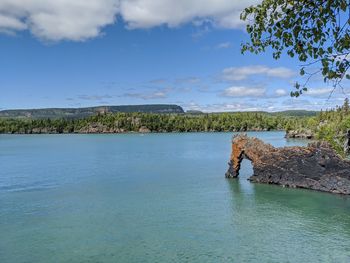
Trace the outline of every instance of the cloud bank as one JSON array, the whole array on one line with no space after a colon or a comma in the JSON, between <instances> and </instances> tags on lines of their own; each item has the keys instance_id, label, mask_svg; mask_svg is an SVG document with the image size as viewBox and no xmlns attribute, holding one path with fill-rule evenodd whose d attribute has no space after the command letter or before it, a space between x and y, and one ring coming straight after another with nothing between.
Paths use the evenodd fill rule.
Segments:
<instances>
[{"instance_id":1,"label":"cloud bank","mask_svg":"<svg viewBox=\"0 0 350 263\"><path fill-rule=\"evenodd\" d=\"M295 72L288 68L282 67L270 67L263 65L254 65L250 66L238 67L233 67L227 68L222 71L222 79L226 80L227 81L235 81L244 80L251 76L256 75L262 75L270 77L285 78L289 78L296 74L295 73Z\"/></svg>"},{"instance_id":2,"label":"cloud bank","mask_svg":"<svg viewBox=\"0 0 350 263\"><path fill-rule=\"evenodd\" d=\"M308 90L305 94L310 96L317 97L322 96L320 97L325 96L330 96L333 90L333 88L329 87L325 87L323 88L312 88Z\"/></svg>"},{"instance_id":3,"label":"cloud bank","mask_svg":"<svg viewBox=\"0 0 350 263\"><path fill-rule=\"evenodd\" d=\"M116 14L118 10L118 3L114 0L25 0L0 0L0 31L8 33L15 33L24 30L28 30L34 35L39 38L52 41L66 40L81 41L98 36L104 26L114 23Z\"/></svg>"},{"instance_id":4,"label":"cloud bank","mask_svg":"<svg viewBox=\"0 0 350 263\"><path fill-rule=\"evenodd\" d=\"M289 95L288 94L288 92L284 89L276 89L275 92L274 91L276 97L281 97Z\"/></svg>"},{"instance_id":5,"label":"cloud bank","mask_svg":"<svg viewBox=\"0 0 350 263\"><path fill-rule=\"evenodd\" d=\"M118 16L122 18L128 28L132 29L141 28L150 28L165 25L169 27L176 27L191 22L195 25L201 25L203 20L217 27L228 28L239 28L243 26L243 22L239 18L240 12L249 5L260 2L256 0L248 0L244 1L238 0L25 0L0 0L0 32L14 34L21 31L28 30L35 36L41 39L52 41L70 40L73 41L82 41L99 36L105 26L113 24L116 22Z\"/></svg>"},{"instance_id":6,"label":"cloud bank","mask_svg":"<svg viewBox=\"0 0 350 263\"><path fill-rule=\"evenodd\" d=\"M266 89L264 88L255 88L240 86L234 86L232 87L226 88L222 94L222 96L229 97L260 97L265 96L266 92Z\"/></svg>"},{"instance_id":7,"label":"cloud bank","mask_svg":"<svg viewBox=\"0 0 350 263\"><path fill-rule=\"evenodd\" d=\"M133 92L125 93L120 97L128 97L146 100L162 99L166 99L168 95L172 90L171 88L162 88L164 89L160 89L150 92Z\"/></svg>"}]
</instances>

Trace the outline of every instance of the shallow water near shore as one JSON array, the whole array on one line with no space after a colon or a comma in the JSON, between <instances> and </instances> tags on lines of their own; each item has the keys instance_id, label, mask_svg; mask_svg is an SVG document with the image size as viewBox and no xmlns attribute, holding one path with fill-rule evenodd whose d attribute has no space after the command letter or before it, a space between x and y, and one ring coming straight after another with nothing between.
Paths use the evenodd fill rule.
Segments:
<instances>
[{"instance_id":1,"label":"shallow water near shore","mask_svg":"<svg viewBox=\"0 0 350 263\"><path fill-rule=\"evenodd\" d=\"M224 175L228 167L227 163L230 155L232 133L173 133L168 134L68 135L0 135L0 262L211 262L350 262L350 197L299 189L290 189L271 185L253 184L246 180L252 173L252 167L248 161L243 162L239 179L225 179ZM284 139L284 132L252 132L248 135L256 136L276 146L305 145L305 141Z\"/></svg>"}]
</instances>

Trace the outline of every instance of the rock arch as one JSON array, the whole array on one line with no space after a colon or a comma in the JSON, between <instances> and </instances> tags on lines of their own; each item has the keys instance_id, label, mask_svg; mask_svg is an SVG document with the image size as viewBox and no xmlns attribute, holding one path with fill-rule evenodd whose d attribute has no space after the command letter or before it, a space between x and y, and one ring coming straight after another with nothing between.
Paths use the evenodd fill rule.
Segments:
<instances>
[{"instance_id":1,"label":"rock arch","mask_svg":"<svg viewBox=\"0 0 350 263\"><path fill-rule=\"evenodd\" d=\"M296 187L336 193L350 194L350 162L343 159L335 153L328 143L322 142L312 143L305 147L296 146L290 147L276 148L256 138L249 137L245 134L240 134L233 137L232 144L232 151L229 163L229 168L225 176L228 178L234 178L238 177L242 160L245 158L251 161L253 168L253 174L248 180L255 182L281 185L289 187Z\"/></svg>"},{"instance_id":2,"label":"rock arch","mask_svg":"<svg viewBox=\"0 0 350 263\"><path fill-rule=\"evenodd\" d=\"M275 148L269 144L266 144L262 141L256 138L249 137L245 134L239 134L234 136L232 142L232 149L231 156L229 164L229 169L225 176L228 178L233 178L238 177L241 165L242 159L247 159L251 162L253 166L253 170L258 166L262 159L264 155L270 154L270 153L275 151Z\"/></svg>"}]
</instances>

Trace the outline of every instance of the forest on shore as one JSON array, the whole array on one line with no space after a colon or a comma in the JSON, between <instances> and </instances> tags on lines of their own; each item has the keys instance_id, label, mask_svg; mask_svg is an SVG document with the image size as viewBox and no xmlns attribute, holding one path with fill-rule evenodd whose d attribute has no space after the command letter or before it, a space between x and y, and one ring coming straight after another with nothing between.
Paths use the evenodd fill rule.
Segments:
<instances>
[{"instance_id":1,"label":"forest on shore","mask_svg":"<svg viewBox=\"0 0 350 263\"><path fill-rule=\"evenodd\" d=\"M307 118L302 121L300 119L296 119L295 122L289 122L285 127L287 134L291 132L297 134L310 134L313 139L329 142L335 150L339 153L344 156L349 154L348 152L344 152L344 144L347 139L347 135L350 129L350 111L349 100L350 99L346 98L342 106L338 106L334 109L329 110L325 111L320 111L315 117L311 117Z\"/></svg>"},{"instance_id":2,"label":"forest on shore","mask_svg":"<svg viewBox=\"0 0 350 263\"><path fill-rule=\"evenodd\" d=\"M321 111L313 116L303 115L297 116L284 113L278 113L274 114L263 112L247 112L184 114L130 113L99 113L89 117L78 119L40 119L4 118L0 119L0 133L7 134L50 134L73 133L116 133L139 132L143 133L152 132L225 132L258 131L284 130L289 134L294 134L295 137L303 137L306 133L305 137L328 141L338 153L342 153L345 139L345 134L350 128L350 118L349 101L347 98L343 105L327 111Z\"/></svg>"},{"instance_id":3,"label":"forest on shore","mask_svg":"<svg viewBox=\"0 0 350 263\"><path fill-rule=\"evenodd\" d=\"M100 113L86 118L76 119L0 119L0 133L21 134L60 133L113 133L136 132L214 132L279 130L283 130L290 121L295 122L300 117L288 117L280 115L272 115L267 113L253 112L225 113L195 114L170 114L142 113L136 112L134 113Z\"/></svg>"}]
</instances>

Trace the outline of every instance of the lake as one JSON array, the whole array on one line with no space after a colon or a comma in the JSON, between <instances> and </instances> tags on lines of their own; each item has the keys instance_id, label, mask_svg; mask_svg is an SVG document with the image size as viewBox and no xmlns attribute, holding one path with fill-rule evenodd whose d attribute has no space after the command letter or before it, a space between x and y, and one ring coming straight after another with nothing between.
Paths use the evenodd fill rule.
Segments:
<instances>
[{"instance_id":1,"label":"lake","mask_svg":"<svg viewBox=\"0 0 350 263\"><path fill-rule=\"evenodd\" d=\"M350 197L299 189L290 189L271 185L253 184L246 180L252 173L252 167L248 160L243 162L239 179L225 179L224 175L228 167L227 163L230 155L232 133L174 133L168 134L67 135L0 135L0 262L185 262L350 262ZM303 145L306 141L286 140L283 132L250 133L276 146Z\"/></svg>"}]
</instances>

